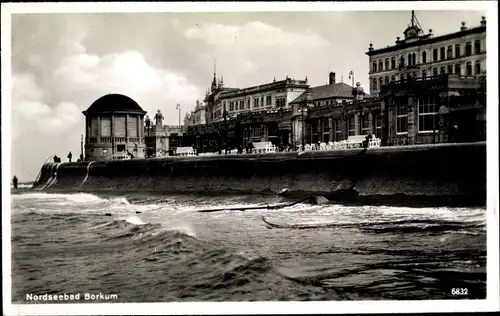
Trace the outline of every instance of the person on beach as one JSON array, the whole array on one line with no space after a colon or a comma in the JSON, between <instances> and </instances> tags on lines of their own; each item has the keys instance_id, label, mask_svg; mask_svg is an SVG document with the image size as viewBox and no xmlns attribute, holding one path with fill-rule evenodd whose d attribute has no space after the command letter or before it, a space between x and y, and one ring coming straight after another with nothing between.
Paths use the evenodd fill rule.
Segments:
<instances>
[{"instance_id":1,"label":"person on beach","mask_svg":"<svg viewBox=\"0 0 500 316\"><path fill-rule=\"evenodd\" d=\"M71 151L70 151L67 157L69 161L70 162L71 162L72 156L72 155Z\"/></svg>"},{"instance_id":2,"label":"person on beach","mask_svg":"<svg viewBox=\"0 0 500 316\"><path fill-rule=\"evenodd\" d=\"M13 183L14 189L17 189L18 187L18 178L14 175L13 179Z\"/></svg>"}]
</instances>

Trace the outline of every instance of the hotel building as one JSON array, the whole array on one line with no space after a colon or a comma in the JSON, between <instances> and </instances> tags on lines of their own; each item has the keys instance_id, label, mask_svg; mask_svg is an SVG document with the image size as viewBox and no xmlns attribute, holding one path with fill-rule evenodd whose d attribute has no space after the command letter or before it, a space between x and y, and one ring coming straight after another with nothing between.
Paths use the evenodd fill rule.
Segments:
<instances>
[{"instance_id":1,"label":"hotel building","mask_svg":"<svg viewBox=\"0 0 500 316\"><path fill-rule=\"evenodd\" d=\"M369 70L370 95L377 97L382 87L392 81L403 80L409 77L419 77L423 78L443 74L451 74L470 77L479 76L485 74L486 68L486 20L483 16L479 26L468 28L463 21L460 30L456 32L439 36L434 36L431 29L425 35L413 11L412 12L411 23L403 33L404 39L397 38L395 45L384 48L375 49L371 43L367 54L369 58Z\"/></svg>"}]
</instances>

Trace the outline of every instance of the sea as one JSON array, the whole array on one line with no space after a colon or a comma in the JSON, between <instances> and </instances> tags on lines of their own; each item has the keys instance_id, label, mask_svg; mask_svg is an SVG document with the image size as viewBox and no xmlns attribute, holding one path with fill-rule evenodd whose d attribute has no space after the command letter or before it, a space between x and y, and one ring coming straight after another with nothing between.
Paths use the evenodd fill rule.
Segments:
<instances>
[{"instance_id":1,"label":"sea","mask_svg":"<svg viewBox=\"0 0 500 316\"><path fill-rule=\"evenodd\" d=\"M294 202L279 196L259 195L154 195L142 193L125 194L47 193L29 190L30 184L23 184L11 194L12 303L56 303L64 301L36 301L33 297L58 294L82 294L80 301L86 303L114 302L301 301L479 299L486 297L486 208L427 208L298 204L278 209L265 207ZM93 301L84 301L84 293L95 295ZM258 206L264 209L234 210L240 208ZM221 209L215 212L198 212L205 209Z\"/></svg>"}]
</instances>

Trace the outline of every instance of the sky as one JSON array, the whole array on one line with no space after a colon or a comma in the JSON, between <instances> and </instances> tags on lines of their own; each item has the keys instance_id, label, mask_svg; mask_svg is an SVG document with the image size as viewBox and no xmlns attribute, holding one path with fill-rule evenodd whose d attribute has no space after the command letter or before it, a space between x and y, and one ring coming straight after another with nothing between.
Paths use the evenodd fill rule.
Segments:
<instances>
[{"instance_id":1,"label":"sky","mask_svg":"<svg viewBox=\"0 0 500 316\"><path fill-rule=\"evenodd\" d=\"M365 54L371 41L376 49L392 45L410 23L411 11L333 12L234 12L212 13L193 12L185 13L74 13L12 14L11 21L12 172L22 181L34 181L46 157L56 154L64 159L70 150L76 158L80 153L80 136L84 131L84 117L82 113L98 98L109 93L120 93L131 97L152 116L159 108L165 116L165 124L178 124L177 102L181 105L181 118L194 109L197 100L202 100L213 76L215 58L217 75L223 77L226 86L240 88L272 82L273 78L281 80L288 76L297 79L308 78L310 86L325 85L330 71L336 72L336 80L351 84L348 74L352 70L356 81L368 90L368 58ZM478 26L484 11L416 11L416 15L425 32L432 28L435 36L459 30L461 21L466 21L468 26Z\"/></svg>"}]
</instances>

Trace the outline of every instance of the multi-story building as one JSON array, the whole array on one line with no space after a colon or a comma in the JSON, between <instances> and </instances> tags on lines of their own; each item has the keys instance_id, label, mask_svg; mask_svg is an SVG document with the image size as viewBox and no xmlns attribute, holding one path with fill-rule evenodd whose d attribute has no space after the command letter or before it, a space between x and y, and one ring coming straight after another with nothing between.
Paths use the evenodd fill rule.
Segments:
<instances>
[{"instance_id":1,"label":"multi-story building","mask_svg":"<svg viewBox=\"0 0 500 316\"><path fill-rule=\"evenodd\" d=\"M375 50L371 44L368 53L370 65L370 97L365 94L359 84L355 87L335 83L334 74L330 73L330 85L310 88L306 82L295 82L290 79L273 83L303 91L283 106L272 98L270 107L262 99L267 91L276 91L271 84L260 86L269 89L262 92L256 87L245 89L225 89L214 80L211 93L207 93L207 120L207 124L191 126L187 131L187 136L200 152L217 150L228 146L233 148L244 145L250 141L271 141L276 144L297 146L303 142L312 143L345 140L350 136L372 134L381 139L384 146L421 144L445 142L467 142L485 140L486 122L486 51L485 47L486 29L486 19L482 19L481 26L469 29L462 23L461 31L433 38L432 32L424 36L413 12L411 25L404 32L405 38L397 41L395 46ZM244 100L250 95L249 106ZM254 92L257 100L252 104ZM242 99L244 108L238 107ZM224 103L228 114L224 116Z\"/></svg>"},{"instance_id":2,"label":"multi-story building","mask_svg":"<svg viewBox=\"0 0 500 316\"><path fill-rule=\"evenodd\" d=\"M191 126L195 125L204 124L206 123L206 106L201 103L197 99L195 109L189 113L186 113L186 115L184 119L184 126Z\"/></svg>"},{"instance_id":3,"label":"multi-story building","mask_svg":"<svg viewBox=\"0 0 500 316\"><path fill-rule=\"evenodd\" d=\"M397 38L395 45L384 48L375 49L371 43L367 54L369 58L369 65L370 95L377 97L382 87L391 81L402 80L409 77L423 77L436 76L440 74L452 74L471 77L484 74L486 70L486 20L483 16L479 26L468 28L463 21L459 31L439 36L434 36L431 29L425 35L413 11L412 12L411 23L403 33L404 39Z\"/></svg>"},{"instance_id":4,"label":"multi-story building","mask_svg":"<svg viewBox=\"0 0 500 316\"><path fill-rule=\"evenodd\" d=\"M332 108L339 107L347 102L352 102L355 96L359 95L362 99L366 99L367 95L360 86L359 81L356 88L343 82L337 83L334 72L330 72L329 77L329 84L310 88L301 95L291 102L291 106L295 106L302 111L311 108ZM307 132L310 136L312 143L322 142L337 141L341 140L339 133L329 133L334 129L340 130L340 126L338 121L332 121L332 117L322 112L313 112L307 116L309 124ZM289 143L300 143L302 130L298 126L302 116L297 114L292 120L292 138Z\"/></svg>"},{"instance_id":5,"label":"multi-story building","mask_svg":"<svg viewBox=\"0 0 500 316\"><path fill-rule=\"evenodd\" d=\"M217 84L215 74L212 84L211 92L207 94L205 100L207 107L207 122L210 123L219 121L224 119L224 113L226 110L228 117L235 117L239 114L258 111L278 109L285 109L289 107L289 103L295 99L309 87L307 79L303 80L297 80L287 77L283 80L278 81L274 80L270 83L241 89L237 88L224 88L222 77Z\"/></svg>"}]
</instances>

